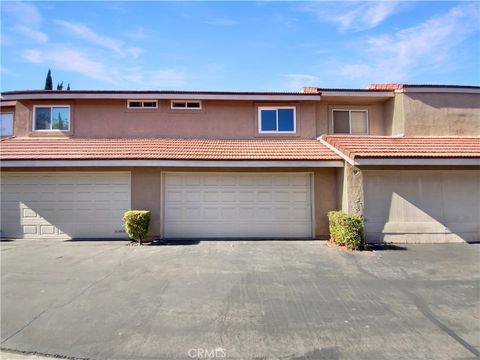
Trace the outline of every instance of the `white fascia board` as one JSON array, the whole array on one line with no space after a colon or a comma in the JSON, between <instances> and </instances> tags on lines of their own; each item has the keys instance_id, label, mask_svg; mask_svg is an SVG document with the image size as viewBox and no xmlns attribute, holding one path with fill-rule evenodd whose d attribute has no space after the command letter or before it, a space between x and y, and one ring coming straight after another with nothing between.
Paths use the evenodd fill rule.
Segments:
<instances>
[{"instance_id":1,"label":"white fascia board","mask_svg":"<svg viewBox=\"0 0 480 360\"><path fill-rule=\"evenodd\" d=\"M173 160L5 160L0 163L0 168L25 167L115 167L132 166L139 167L231 167L235 168L246 167L264 167L271 168L275 167L292 168L300 168L344 167L343 161L335 160L311 161L217 161L174 160Z\"/></svg>"},{"instance_id":2,"label":"white fascia board","mask_svg":"<svg viewBox=\"0 0 480 360\"><path fill-rule=\"evenodd\" d=\"M355 158L355 164L359 166L375 165L396 166L394 165L407 166L421 165L430 166L439 166L443 165L448 166L480 166L480 158Z\"/></svg>"},{"instance_id":3,"label":"white fascia board","mask_svg":"<svg viewBox=\"0 0 480 360\"><path fill-rule=\"evenodd\" d=\"M376 91L325 91L321 91L321 96L325 97L329 97L333 96L337 97L341 96L350 97L384 97L389 98L394 97L394 95L393 91L380 91L382 92Z\"/></svg>"},{"instance_id":4,"label":"white fascia board","mask_svg":"<svg viewBox=\"0 0 480 360\"><path fill-rule=\"evenodd\" d=\"M445 87L439 88L433 87L435 88L423 87L407 87L409 88L404 88L395 90L396 93L463 93L476 94L480 94L480 89L464 88L453 88Z\"/></svg>"},{"instance_id":5,"label":"white fascia board","mask_svg":"<svg viewBox=\"0 0 480 360\"><path fill-rule=\"evenodd\" d=\"M42 100L47 99L52 100L101 99L139 99L158 100L162 99L175 100L245 100L268 101L320 101L320 95L263 95L229 94L156 94L134 93L127 93L117 94L113 93L109 94L73 94L63 93L61 94L32 94L4 95L4 99L25 100Z\"/></svg>"}]
</instances>

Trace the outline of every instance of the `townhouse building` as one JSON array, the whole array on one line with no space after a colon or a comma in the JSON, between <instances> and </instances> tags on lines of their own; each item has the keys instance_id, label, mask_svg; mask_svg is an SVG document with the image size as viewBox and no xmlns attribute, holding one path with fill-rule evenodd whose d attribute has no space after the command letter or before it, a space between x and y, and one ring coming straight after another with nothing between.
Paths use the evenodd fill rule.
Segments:
<instances>
[{"instance_id":1,"label":"townhouse building","mask_svg":"<svg viewBox=\"0 0 480 360\"><path fill-rule=\"evenodd\" d=\"M38 239L126 238L122 223L122 214L129 209L151 210L150 238L172 239L325 239L329 237L327 212L333 210L362 214L366 221L365 236L368 242L480 242L480 86L374 84L365 89L304 88L301 92L123 91L10 91L2 93L0 157L1 165L1 237Z\"/></svg>"}]
</instances>

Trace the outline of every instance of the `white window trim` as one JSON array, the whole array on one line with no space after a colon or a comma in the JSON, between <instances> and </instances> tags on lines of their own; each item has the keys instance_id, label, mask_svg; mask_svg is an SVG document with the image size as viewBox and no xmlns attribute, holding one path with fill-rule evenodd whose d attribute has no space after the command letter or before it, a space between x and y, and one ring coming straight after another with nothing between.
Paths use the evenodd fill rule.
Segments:
<instances>
[{"instance_id":1,"label":"white window trim","mask_svg":"<svg viewBox=\"0 0 480 360\"><path fill-rule=\"evenodd\" d=\"M11 114L12 116L12 130L11 134L4 134L0 136L13 136L14 134L14 129L15 113L13 112L0 112L0 115L6 115Z\"/></svg>"},{"instance_id":2,"label":"white window trim","mask_svg":"<svg viewBox=\"0 0 480 360\"><path fill-rule=\"evenodd\" d=\"M347 135L368 135L369 133L369 113L368 109L351 109L337 108L333 108L335 109L331 109L331 124L332 134ZM351 123L351 113L352 111L363 112L367 113L366 114L366 130L367 130L365 134L352 134L351 131L352 128ZM335 133L334 120L334 111L348 111L349 113L349 132L348 134L344 133Z\"/></svg>"},{"instance_id":3,"label":"white window trim","mask_svg":"<svg viewBox=\"0 0 480 360\"><path fill-rule=\"evenodd\" d=\"M158 109L158 100L140 99L130 99L132 100L127 100L127 107L128 109L137 110L143 110L154 109ZM131 107L130 104L132 102L141 102L143 106L139 107ZM144 107L144 102L153 102L156 104L155 107Z\"/></svg>"},{"instance_id":4,"label":"white window trim","mask_svg":"<svg viewBox=\"0 0 480 360\"><path fill-rule=\"evenodd\" d=\"M170 105L171 110L202 110L203 105L201 100L171 100L171 107ZM179 107L174 107L173 104L175 103L186 103L184 104L191 103L199 103L199 107L197 108Z\"/></svg>"},{"instance_id":5,"label":"white window trim","mask_svg":"<svg viewBox=\"0 0 480 360\"><path fill-rule=\"evenodd\" d=\"M259 133L281 134L286 134L290 133L291 134L296 133L296 107L294 106L260 106L262 107L258 107L258 129ZM293 109L293 117L294 125L293 123L294 128L293 131L278 131L278 109ZM277 110L276 121L276 126L277 130L273 131L269 130L268 131L264 131L262 130L261 113L262 110Z\"/></svg>"},{"instance_id":6,"label":"white window trim","mask_svg":"<svg viewBox=\"0 0 480 360\"><path fill-rule=\"evenodd\" d=\"M33 108L32 129L37 132L70 132L71 130L71 109L70 105L57 104L53 105L49 105L45 104L47 105L34 105ZM64 130L54 129L36 129L35 125L36 109L39 108L68 108L68 114L69 118L68 125L68 129ZM50 121L51 127L53 123L52 118L53 111L51 111L51 116Z\"/></svg>"}]
</instances>

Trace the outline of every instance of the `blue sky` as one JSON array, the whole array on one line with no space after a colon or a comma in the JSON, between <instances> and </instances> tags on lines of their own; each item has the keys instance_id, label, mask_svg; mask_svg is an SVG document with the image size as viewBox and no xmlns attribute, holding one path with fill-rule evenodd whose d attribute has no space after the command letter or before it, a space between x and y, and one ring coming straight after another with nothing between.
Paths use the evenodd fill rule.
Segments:
<instances>
[{"instance_id":1,"label":"blue sky","mask_svg":"<svg viewBox=\"0 0 480 360\"><path fill-rule=\"evenodd\" d=\"M480 2L180 2L19 2L1 1L1 90L42 89L47 69L52 68L54 87L58 81L70 82L72 89L159 89L269 91L298 90L303 86L336 87L365 87L370 83L405 83L480 84Z\"/></svg>"}]
</instances>

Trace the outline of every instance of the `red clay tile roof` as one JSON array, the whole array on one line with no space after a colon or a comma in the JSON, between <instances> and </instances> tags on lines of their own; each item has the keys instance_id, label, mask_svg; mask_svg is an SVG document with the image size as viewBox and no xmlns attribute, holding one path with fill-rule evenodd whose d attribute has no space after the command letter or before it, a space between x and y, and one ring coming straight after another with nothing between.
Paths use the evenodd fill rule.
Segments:
<instances>
[{"instance_id":1,"label":"red clay tile roof","mask_svg":"<svg viewBox=\"0 0 480 360\"><path fill-rule=\"evenodd\" d=\"M431 84L369 84L367 89L372 90L394 90L406 88L444 88L465 89L480 89L480 86L467 85L463 85Z\"/></svg>"},{"instance_id":2,"label":"red clay tile roof","mask_svg":"<svg viewBox=\"0 0 480 360\"><path fill-rule=\"evenodd\" d=\"M368 89L373 90L394 90L403 88L403 84L369 84L368 87Z\"/></svg>"},{"instance_id":3,"label":"red clay tile roof","mask_svg":"<svg viewBox=\"0 0 480 360\"><path fill-rule=\"evenodd\" d=\"M148 160L313 160L342 160L339 156L317 140L297 139L267 139L235 140L197 139L65 139L52 139L10 138L0 141L0 160L116 160L125 159Z\"/></svg>"},{"instance_id":4,"label":"red clay tile roof","mask_svg":"<svg viewBox=\"0 0 480 360\"><path fill-rule=\"evenodd\" d=\"M480 137L410 137L376 136L328 135L323 135L321 138L350 158L458 158L480 158Z\"/></svg>"}]
</instances>

